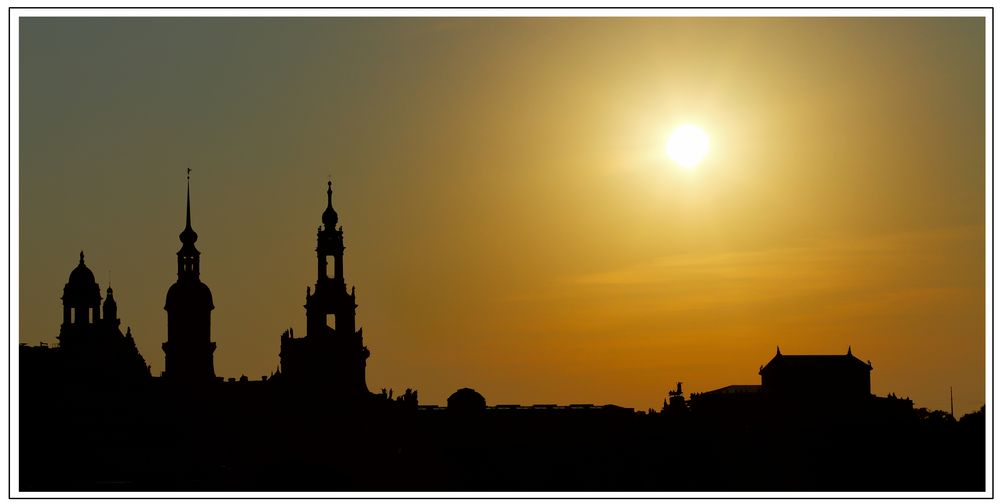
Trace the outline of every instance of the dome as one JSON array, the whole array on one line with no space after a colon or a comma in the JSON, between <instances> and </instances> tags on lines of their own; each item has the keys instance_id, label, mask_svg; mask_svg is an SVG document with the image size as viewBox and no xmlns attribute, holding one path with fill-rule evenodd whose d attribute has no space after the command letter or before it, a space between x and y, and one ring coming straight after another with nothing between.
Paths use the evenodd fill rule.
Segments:
<instances>
[{"instance_id":1,"label":"dome","mask_svg":"<svg viewBox=\"0 0 1000 504\"><path fill-rule=\"evenodd\" d=\"M447 406L449 410L470 411L482 410L486 408L486 402L484 396L473 389L469 388L461 388L447 398Z\"/></svg>"},{"instance_id":2,"label":"dome","mask_svg":"<svg viewBox=\"0 0 1000 504\"><path fill-rule=\"evenodd\" d=\"M82 287L88 287L96 282L94 275L84 262L84 255L81 250L79 265L71 272L67 286Z\"/></svg>"},{"instance_id":3,"label":"dome","mask_svg":"<svg viewBox=\"0 0 1000 504\"><path fill-rule=\"evenodd\" d=\"M331 206L328 206L326 210L323 212L322 219L323 224L326 228L331 229L335 227L338 221L338 216Z\"/></svg>"},{"instance_id":4,"label":"dome","mask_svg":"<svg viewBox=\"0 0 1000 504\"><path fill-rule=\"evenodd\" d=\"M113 296L113 289L109 286L107 290L107 295L105 299L104 308L106 314L110 311L116 310L117 304Z\"/></svg>"},{"instance_id":5,"label":"dome","mask_svg":"<svg viewBox=\"0 0 1000 504\"><path fill-rule=\"evenodd\" d=\"M94 275L84 262L84 255L81 250L80 257L80 263L70 274L69 279L64 288L63 300L66 304L71 305L99 303L100 299L99 288L96 282Z\"/></svg>"},{"instance_id":6,"label":"dome","mask_svg":"<svg viewBox=\"0 0 1000 504\"><path fill-rule=\"evenodd\" d=\"M214 309L212 294L208 286L197 280L179 280L170 287L166 297L165 310L170 311L176 308L197 308L209 310Z\"/></svg>"},{"instance_id":7,"label":"dome","mask_svg":"<svg viewBox=\"0 0 1000 504\"><path fill-rule=\"evenodd\" d=\"M332 182L328 182L328 188L327 192L328 198L328 205L322 215L322 222L327 229L333 229L336 225L338 220L338 216L332 205Z\"/></svg>"},{"instance_id":8,"label":"dome","mask_svg":"<svg viewBox=\"0 0 1000 504\"><path fill-rule=\"evenodd\" d=\"M189 222L185 229L179 234L179 238L183 245L193 245L197 241L198 237L197 233L191 228L190 224Z\"/></svg>"}]
</instances>

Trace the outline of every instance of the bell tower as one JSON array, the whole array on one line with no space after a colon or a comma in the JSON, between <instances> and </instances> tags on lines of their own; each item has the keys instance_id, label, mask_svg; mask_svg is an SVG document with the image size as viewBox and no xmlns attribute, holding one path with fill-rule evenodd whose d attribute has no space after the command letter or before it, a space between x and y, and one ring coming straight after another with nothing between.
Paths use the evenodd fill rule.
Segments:
<instances>
[{"instance_id":1,"label":"bell tower","mask_svg":"<svg viewBox=\"0 0 1000 504\"><path fill-rule=\"evenodd\" d=\"M213 381L215 377L213 355L216 345L210 338L211 312L214 308L211 291L200 279L200 253L195 246L198 236L191 226L190 191L190 168L188 172L186 217L186 226L178 237L183 245L177 253L177 280L168 290L165 307L168 315L167 341L162 345L165 355L165 368L164 377L172 382L192 383Z\"/></svg>"},{"instance_id":2,"label":"bell tower","mask_svg":"<svg viewBox=\"0 0 1000 504\"><path fill-rule=\"evenodd\" d=\"M327 206L322 215L322 224L317 231L317 277L313 294L307 296L307 334L323 334L330 329L337 333L344 334L354 331L356 305L354 301L354 293L348 294L344 277L344 252L345 248L342 226L337 228L338 216L332 205L332 182L328 182L327 197Z\"/></svg>"},{"instance_id":3,"label":"bell tower","mask_svg":"<svg viewBox=\"0 0 1000 504\"><path fill-rule=\"evenodd\" d=\"M332 205L332 182L328 182L327 206L322 215L322 224L317 231L317 278L313 289L306 290L306 337L295 339L289 331L281 337L281 374L290 381L322 385L341 397L357 397L368 393L365 375L366 362L371 353L363 343L362 331L356 328L356 295L354 287L348 292L344 275L344 245L343 228L338 226L338 216Z\"/></svg>"}]
</instances>

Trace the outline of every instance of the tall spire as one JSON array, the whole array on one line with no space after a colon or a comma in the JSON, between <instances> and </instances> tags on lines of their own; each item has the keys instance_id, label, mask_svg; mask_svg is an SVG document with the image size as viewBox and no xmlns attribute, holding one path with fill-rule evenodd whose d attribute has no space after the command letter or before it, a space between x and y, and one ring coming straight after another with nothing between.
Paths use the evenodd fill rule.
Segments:
<instances>
[{"instance_id":1,"label":"tall spire","mask_svg":"<svg viewBox=\"0 0 1000 504\"><path fill-rule=\"evenodd\" d=\"M191 230L190 205L190 175L191 169L187 167L187 180L186 215L186 228Z\"/></svg>"},{"instance_id":2,"label":"tall spire","mask_svg":"<svg viewBox=\"0 0 1000 504\"><path fill-rule=\"evenodd\" d=\"M191 225L190 194L190 167L187 170L187 182L186 205L186 226L179 236L180 240L185 246L192 245L197 241L198 235L193 229Z\"/></svg>"}]
</instances>

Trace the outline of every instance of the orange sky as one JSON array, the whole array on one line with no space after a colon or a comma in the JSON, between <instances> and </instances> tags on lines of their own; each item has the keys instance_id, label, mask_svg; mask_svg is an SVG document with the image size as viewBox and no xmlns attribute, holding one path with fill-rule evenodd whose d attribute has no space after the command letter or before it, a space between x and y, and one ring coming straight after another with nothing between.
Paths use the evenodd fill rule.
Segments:
<instances>
[{"instance_id":1,"label":"orange sky","mask_svg":"<svg viewBox=\"0 0 1000 504\"><path fill-rule=\"evenodd\" d=\"M20 341L54 343L61 319L59 296L81 248L104 291L110 274L123 324L129 325L154 375L163 370L164 295L175 277L175 255L183 225L185 168L192 167L192 218L202 256L202 278L214 293L213 334L217 375L259 377L277 369L280 332L289 326L304 335L304 289L315 281L314 244L329 174L346 239L346 278L358 290L358 322L373 353L367 365L370 389L416 387L424 404L441 404L457 387L475 387L492 403L611 403L640 408L656 407L678 380L688 392L759 381L756 371L780 346L785 354L853 352L874 365L873 392L909 396L920 406L947 409L949 385L954 387L956 413L975 410L985 401L985 21L981 18L463 18L363 19L29 18L20 20L18 222ZM699 124L711 138L710 156L694 171L680 171L664 154L665 137L676 124Z\"/></svg>"}]
</instances>

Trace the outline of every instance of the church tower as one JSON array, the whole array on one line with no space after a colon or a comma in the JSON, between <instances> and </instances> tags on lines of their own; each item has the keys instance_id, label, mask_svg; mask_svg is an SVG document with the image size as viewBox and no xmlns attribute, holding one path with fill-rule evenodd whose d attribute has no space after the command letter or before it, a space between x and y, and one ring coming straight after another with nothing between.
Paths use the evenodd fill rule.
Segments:
<instances>
[{"instance_id":1,"label":"church tower","mask_svg":"<svg viewBox=\"0 0 1000 504\"><path fill-rule=\"evenodd\" d=\"M121 334L117 303L109 285L102 315L100 289L91 270L85 265L83 252L81 252L79 263L71 273L63 291L63 320L58 337L60 353L67 372L77 380L90 381L97 380L106 385L114 386L138 382L149 377L149 370L135 343L130 331L126 334Z\"/></svg>"},{"instance_id":2,"label":"church tower","mask_svg":"<svg viewBox=\"0 0 1000 504\"><path fill-rule=\"evenodd\" d=\"M200 253L195 246L198 236L191 226L190 193L190 176L188 174L187 195L186 226L179 236L182 246L177 253L177 280L168 290L165 307L168 315L167 341L162 345L165 355L165 378L173 382L193 383L213 381L215 377L213 355L216 344L210 340L211 312L214 308L211 291L200 279Z\"/></svg>"},{"instance_id":3,"label":"church tower","mask_svg":"<svg viewBox=\"0 0 1000 504\"><path fill-rule=\"evenodd\" d=\"M100 311L101 297L99 291L99 287L91 270L85 265L83 252L81 250L78 265L71 273L68 281L65 285L62 298L63 304L63 321L58 339L62 347L72 347L86 342L91 336L101 320Z\"/></svg>"},{"instance_id":4,"label":"church tower","mask_svg":"<svg viewBox=\"0 0 1000 504\"><path fill-rule=\"evenodd\" d=\"M323 386L339 397L345 398L360 397L368 393L365 375L366 362L371 352L363 344L362 330L356 328L356 298L354 287L348 292L344 276L344 240L342 227L337 227L338 216L332 205L332 183L328 182L327 206L322 215L322 223L317 232L317 279L313 290L306 289L306 337L295 339L289 331L281 337L281 375L289 381Z\"/></svg>"}]
</instances>

